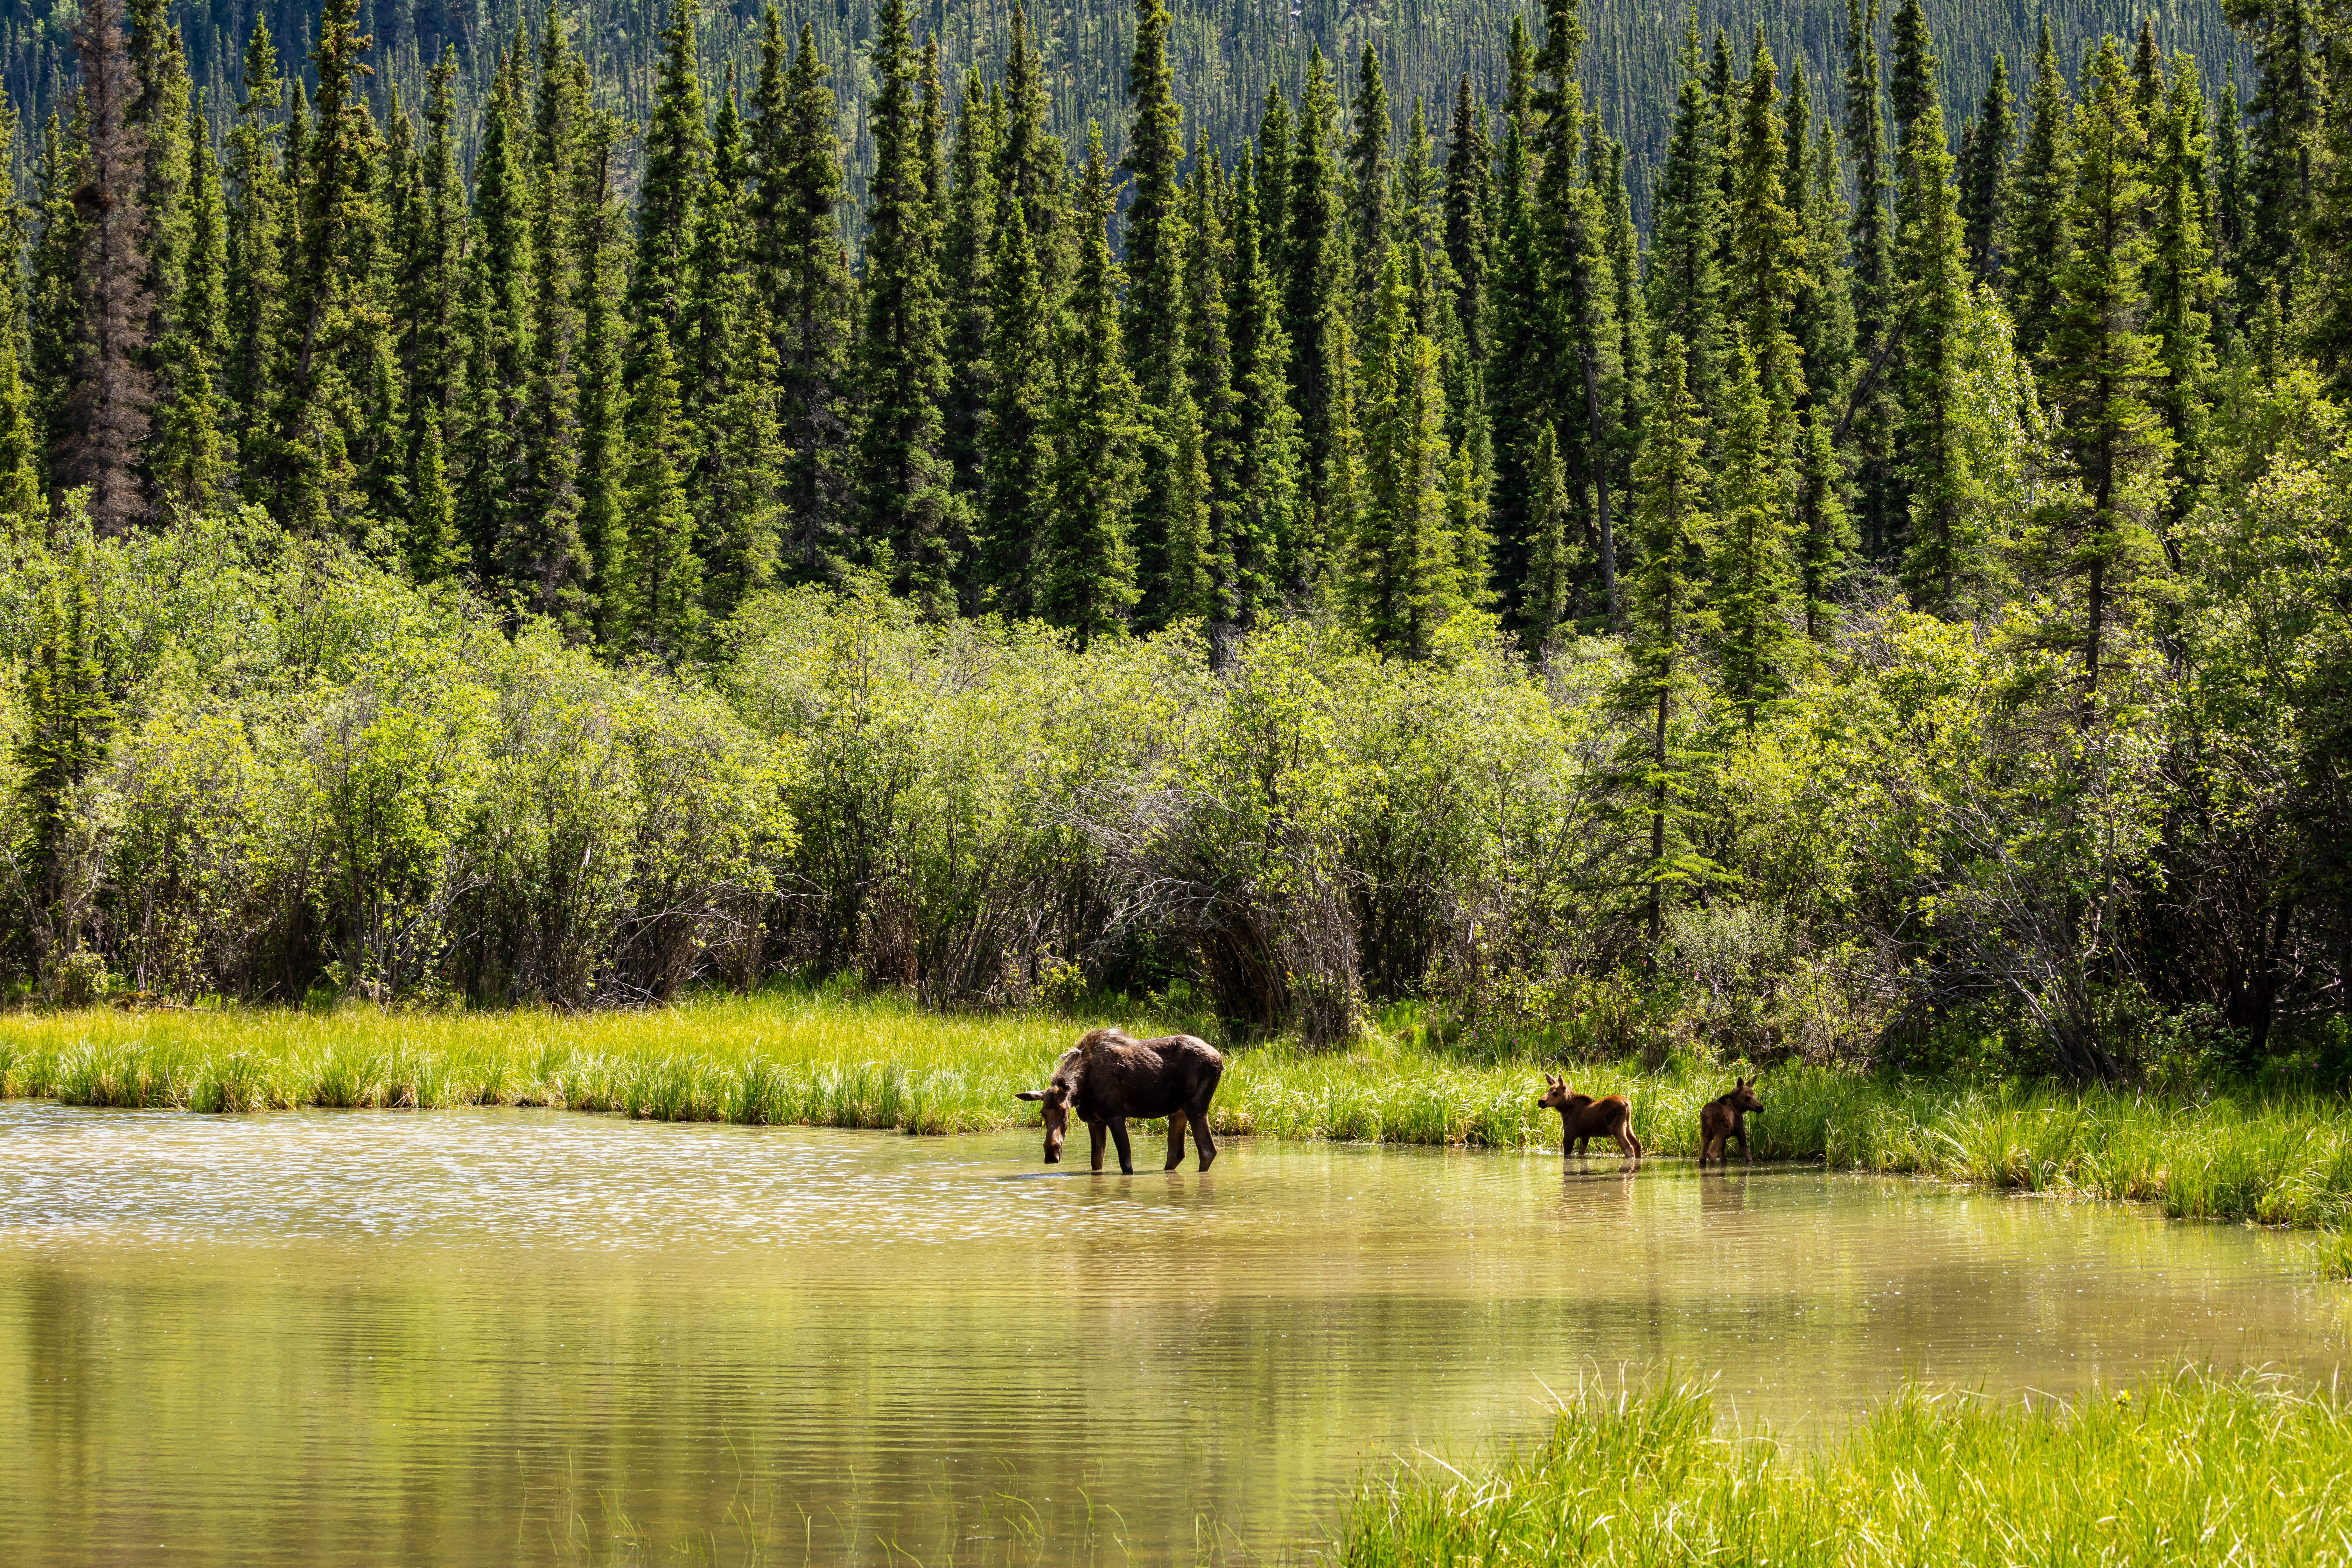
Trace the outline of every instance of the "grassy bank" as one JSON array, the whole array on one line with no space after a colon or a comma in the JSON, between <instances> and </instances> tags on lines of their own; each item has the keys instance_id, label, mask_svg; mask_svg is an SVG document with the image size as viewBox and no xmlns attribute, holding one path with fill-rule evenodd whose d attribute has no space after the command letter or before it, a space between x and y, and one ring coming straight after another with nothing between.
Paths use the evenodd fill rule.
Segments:
<instances>
[{"instance_id":1,"label":"grassy bank","mask_svg":"<svg viewBox=\"0 0 2352 1568\"><path fill-rule=\"evenodd\" d=\"M97 1105L247 1111L299 1106L541 1105L658 1119L811 1124L939 1133L1027 1126L1036 1114L1012 1095L1035 1084L1083 1026L1048 1016L937 1016L894 1000L803 995L709 999L664 1012L621 1014L202 1011L26 1014L0 1017L0 1092ZM1760 1087L1769 1110L1749 1121L1757 1156L2159 1204L2166 1214L2340 1228L2352 1206L2352 1108L2339 1098L2288 1094L2195 1100L2000 1084L1971 1085L1797 1067L1767 1071ZM1538 1149L1557 1144L1558 1118L1537 1108L1538 1061L1470 1062L1441 1051L1379 1044L1341 1053L1272 1045L1234 1052L1213 1115L1221 1131L1293 1137ZM1631 1096L1636 1131L1655 1154L1694 1154L1698 1107L1728 1082L1714 1068L1647 1073L1629 1064L1574 1070L1576 1089ZM2352 1267L2352 1247L2329 1249L2338 1272Z\"/></svg>"},{"instance_id":2,"label":"grassy bank","mask_svg":"<svg viewBox=\"0 0 2352 1568\"><path fill-rule=\"evenodd\" d=\"M1548 1442L1456 1468L1424 1456L1358 1489L1344 1515L1340 1560L1350 1567L1573 1563L1904 1565L2006 1563L2345 1563L2352 1558L2352 1415L2333 1399L2272 1384L2187 1375L2126 1394L2092 1394L2068 1406L1906 1394L1820 1450L1786 1449L1767 1435L1719 1435L1710 1400L1687 1391L1579 1402L1564 1408Z\"/></svg>"}]
</instances>

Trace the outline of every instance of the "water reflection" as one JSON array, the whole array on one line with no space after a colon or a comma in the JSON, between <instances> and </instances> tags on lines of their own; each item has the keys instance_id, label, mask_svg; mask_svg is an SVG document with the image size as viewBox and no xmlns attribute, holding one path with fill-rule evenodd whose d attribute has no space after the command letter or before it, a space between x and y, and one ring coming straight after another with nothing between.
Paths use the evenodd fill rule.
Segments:
<instances>
[{"instance_id":1,"label":"water reflection","mask_svg":"<svg viewBox=\"0 0 2352 1568\"><path fill-rule=\"evenodd\" d=\"M1303 1533L1369 1457L1538 1425L1545 1390L1656 1368L1716 1378L1738 1410L1802 1426L1832 1422L1910 1373L2003 1391L2134 1376L2187 1356L2328 1373L2346 1344L2341 1291L2313 1283L2298 1240L1916 1184L1774 1169L1357 1148L1232 1141L1213 1173L1045 1172L1029 1135L947 1140L803 1131L660 1126L530 1112L302 1114L236 1120L0 1106L0 1560L65 1563L560 1563L649 1560L689 1549L709 1560L995 1563L1233 1560Z\"/></svg>"}]
</instances>

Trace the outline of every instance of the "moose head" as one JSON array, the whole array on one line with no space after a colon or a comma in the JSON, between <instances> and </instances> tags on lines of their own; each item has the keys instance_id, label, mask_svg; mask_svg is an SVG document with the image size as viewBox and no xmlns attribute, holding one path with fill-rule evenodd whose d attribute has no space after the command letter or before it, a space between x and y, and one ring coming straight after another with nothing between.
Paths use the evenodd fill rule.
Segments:
<instances>
[{"instance_id":1,"label":"moose head","mask_svg":"<svg viewBox=\"0 0 2352 1568\"><path fill-rule=\"evenodd\" d=\"M1075 1095L1074 1088L1058 1075L1045 1089L1018 1091L1015 1098L1021 1101L1042 1102L1045 1134L1044 1152L1046 1164L1058 1163L1068 1127L1070 1106Z\"/></svg>"}]
</instances>

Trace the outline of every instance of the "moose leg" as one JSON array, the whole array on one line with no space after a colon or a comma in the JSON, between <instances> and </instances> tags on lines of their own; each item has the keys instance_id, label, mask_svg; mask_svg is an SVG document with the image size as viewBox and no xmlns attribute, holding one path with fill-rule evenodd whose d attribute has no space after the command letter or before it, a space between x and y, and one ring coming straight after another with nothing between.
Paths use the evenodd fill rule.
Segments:
<instances>
[{"instance_id":1,"label":"moose leg","mask_svg":"<svg viewBox=\"0 0 2352 1568\"><path fill-rule=\"evenodd\" d=\"M1171 1171L1177 1169L1182 1162L1185 1151L1185 1116L1181 1107L1168 1117L1169 1150L1163 1169Z\"/></svg>"},{"instance_id":2,"label":"moose leg","mask_svg":"<svg viewBox=\"0 0 2352 1568\"><path fill-rule=\"evenodd\" d=\"M1206 1173L1216 1156L1217 1151L1205 1112L1198 1110L1187 1112L1198 1153L1198 1169Z\"/></svg>"},{"instance_id":3,"label":"moose leg","mask_svg":"<svg viewBox=\"0 0 2352 1568\"><path fill-rule=\"evenodd\" d=\"M1096 1173L1102 1172L1105 1145L1108 1131L1104 1122L1088 1122L1091 1146L1091 1169Z\"/></svg>"},{"instance_id":4,"label":"moose leg","mask_svg":"<svg viewBox=\"0 0 2352 1568\"><path fill-rule=\"evenodd\" d=\"M1110 1135L1117 1147L1122 1173L1133 1174L1133 1166L1129 1137L1124 1116L1109 1119L1108 1124Z\"/></svg>"},{"instance_id":5,"label":"moose leg","mask_svg":"<svg viewBox=\"0 0 2352 1568\"><path fill-rule=\"evenodd\" d=\"M1749 1147L1748 1136L1745 1129L1744 1121L1737 1128L1737 1135L1741 1145L1744 1163L1752 1165L1753 1162L1752 1153Z\"/></svg>"}]
</instances>

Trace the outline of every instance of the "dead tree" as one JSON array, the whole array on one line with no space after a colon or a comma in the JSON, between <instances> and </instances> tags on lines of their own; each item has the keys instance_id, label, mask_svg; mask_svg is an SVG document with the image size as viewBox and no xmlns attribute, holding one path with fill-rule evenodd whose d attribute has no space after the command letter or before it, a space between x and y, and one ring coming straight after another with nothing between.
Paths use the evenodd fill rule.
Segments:
<instances>
[{"instance_id":1,"label":"dead tree","mask_svg":"<svg viewBox=\"0 0 2352 1568\"><path fill-rule=\"evenodd\" d=\"M80 228L75 293L79 318L72 379L58 434L54 468L62 489L86 488L89 520L100 534L119 534L142 521L148 510L136 467L149 426L150 378L141 363L152 311L143 252L147 217L140 195L143 171L143 134L128 118L140 91L123 35L118 0L84 0L76 33L85 135L79 183L72 194Z\"/></svg>"}]
</instances>

